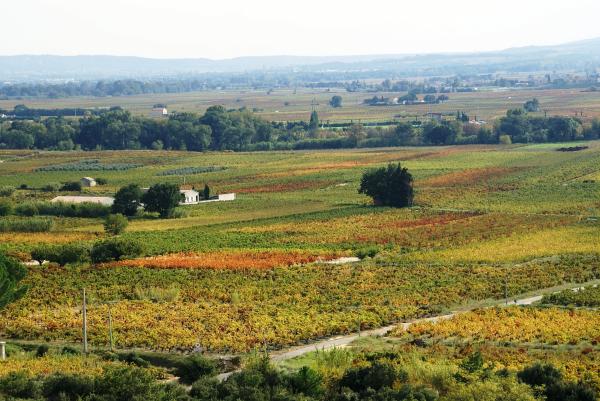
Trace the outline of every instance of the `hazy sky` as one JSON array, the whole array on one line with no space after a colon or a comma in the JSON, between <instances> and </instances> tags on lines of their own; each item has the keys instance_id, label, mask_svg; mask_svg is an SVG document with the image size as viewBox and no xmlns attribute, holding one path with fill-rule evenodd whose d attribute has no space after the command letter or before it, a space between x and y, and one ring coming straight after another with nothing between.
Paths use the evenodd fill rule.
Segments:
<instances>
[{"instance_id":1,"label":"hazy sky","mask_svg":"<svg viewBox=\"0 0 600 401\"><path fill-rule=\"evenodd\" d=\"M600 25L597 21L600 10L600 0L366 0L55 0L6 0L2 7L0 54L58 54L62 55L91 54L130 55L153 57L192 57L225 58L250 55L325 55L419 53L450 51L492 50L534 44L553 44L600 36Z\"/></svg>"}]
</instances>

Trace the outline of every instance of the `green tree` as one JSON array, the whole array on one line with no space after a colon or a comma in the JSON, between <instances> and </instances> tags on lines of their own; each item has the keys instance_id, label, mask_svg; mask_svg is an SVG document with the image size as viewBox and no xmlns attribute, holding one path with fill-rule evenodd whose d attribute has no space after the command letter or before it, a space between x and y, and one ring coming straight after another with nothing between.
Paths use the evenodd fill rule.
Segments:
<instances>
[{"instance_id":1,"label":"green tree","mask_svg":"<svg viewBox=\"0 0 600 401\"><path fill-rule=\"evenodd\" d=\"M133 258L141 256L144 251L143 245L139 242L132 240L128 240L116 237L95 243L92 248L90 253L91 259L93 263L100 263L129 258Z\"/></svg>"},{"instance_id":2,"label":"green tree","mask_svg":"<svg viewBox=\"0 0 600 401\"><path fill-rule=\"evenodd\" d=\"M336 95L331 98L329 103L331 107L338 108L342 107L342 97L338 95Z\"/></svg>"},{"instance_id":3,"label":"green tree","mask_svg":"<svg viewBox=\"0 0 600 401\"><path fill-rule=\"evenodd\" d=\"M205 200L208 200L210 197L210 186L209 188L208 184L205 184L203 192L203 196Z\"/></svg>"},{"instance_id":4,"label":"green tree","mask_svg":"<svg viewBox=\"0 0 600 401\"><path fill-rule=\"evenodd\" d=\"M312 111L310 116L309 129L309 130L314 131L316 131L319 127L319 119L318 114L316 111Z\"/></svg>"},{"instance_id":5,"label":"green tree","mask_svg":"<svg viewBox=\"0 0 600 401\"><path fill-rule=\"evenodd\" d=\"M373 198L374 204L379 205L398 207L408 207L412 206L414 197L413 188L413 178L409 171L399 164L390 164L386 167L368 171L363 174L360 185L359 192Z\"/></svg>"},{"instance_id":6,"label":"green tree","mask_svg":"<svg viewBox=\"0 0 600 401\"><path fill-rule=\"evenodd\" d=\"M7 256L0 252L0 310L8 304L20 298L26 291L27 287L20 284L20 281L26 276L26 269L16 260Z\"/></svg>"},{"instance_id":7,"label":"green tree","mask_svg":"<svg viewBox=\"0 0 600 401\"><path fill-rule=\"evenodd\" d=\"M161 218L167 218L171 216L174 210L182 200L183 196L180 192L179 188L176 184L166 183L156 184L150 187L148 191L143 195L142 199L146 211L151 212L158 212Z\"/></svg>"},{"instance_id":8,"label":"green tree","mask_svg":"<svg viewBox=\"0 0 600 401\"><path fill-rule=\"evenodd\" d=\"M142 189L136 184L130 184L119 189L115 195L114 202L111 209L113 213L128 216L134 216L137 212L139 207L140 207L143 194Z\"/></svg>"},{"instance_id":9,"label":"green tree","mask_svg":"<svg viewBox=\"0 0 600 401\"><path fill-rule=\"evenodd\" d=\"M538 112L540 109L540 103L538 99L534 97L534 99L526 101L523 108L527 112Z\"/></svg>"},{"instance_id":10,"label":"green tree","mask_svg":"<svg viewBox=\"0 0 600 401\"><path fill-rule=\"evenodd\" d=\"M122 233L127 228L128 224L128 219L122 214L112 214L106 217L104 224L104 228L105 232L111 235L118 235Z\"/></svg>"}]
</instances>

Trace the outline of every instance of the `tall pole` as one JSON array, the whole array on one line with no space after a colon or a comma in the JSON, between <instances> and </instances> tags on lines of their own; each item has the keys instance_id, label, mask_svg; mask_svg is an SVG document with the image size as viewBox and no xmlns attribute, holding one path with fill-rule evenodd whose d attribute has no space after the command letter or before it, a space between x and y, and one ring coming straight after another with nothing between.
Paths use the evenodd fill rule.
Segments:
<instances>
[{"instance_id":1,"label":"tall pole","mask_svg":"<svg viewBox=\"0 0 600 401\"><path fill-rule=\"evenodd\" d=\"M88 348L87 327L87 307L86 292L84 287L83 292L83 305L82 309L83 327L83 344L84 354L87 355L88 353Z\"/></svg>"},{"instance_id":2,"label":"tall pole","mask_svg":"<svg viewBox=\"0 0 600 401\"><path fill-rule=\"evenodd\" d=\"M111 308L109 304L109 310L108 308L109 316L109 335L110 351L112 352L114 348L113 328L112 319L112 317Z\"/></svg>"}]
</instances>

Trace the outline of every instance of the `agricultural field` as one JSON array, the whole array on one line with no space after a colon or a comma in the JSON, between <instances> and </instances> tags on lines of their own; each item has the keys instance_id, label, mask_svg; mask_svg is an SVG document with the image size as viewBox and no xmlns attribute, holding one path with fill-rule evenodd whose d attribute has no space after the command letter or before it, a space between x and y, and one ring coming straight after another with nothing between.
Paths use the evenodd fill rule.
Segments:
<instances>
[{"instance_id":1,"label":"agricultural field","mask_svg":"<svg viewBox=\"0 0 600 401\"><path fill-rule=\"evenodd\" d=\"M52 199L57 192L41 190L49 183L61 183L87 176L106 179L106 184L82 190L88 195L112 195L122 186L135 182L144 188L163 181L200 189L208 183L214 193L236 192L237 200L181 207L181 217L167 220L145 215L133 217L122 238L143 243L144 257L107 263L28 266L27 294L0 313L0 333L5 338L71 344L81 344L81 295L84 287L88 295L89 336L92 347L108 347L108 315L112 316L116 348L179 352L244 353L258 348L277 349L329 336L437 314L455 308L554 287L600 279L600 183L595 178L600 170L600 141L584 143L590 148L577 152L557 152L561 144L364 149L360 150L250 153L202 153L161 151L69 152L0 151L0 187L19 187L10 197L16 205ZM26 261L36 247L58 244L89 245L106 237L101 218L53 217L50 232L0 232L0 248ZM415 176L415 207L404 209L377 207L357 191L363 171L399 161ZM360 262L335 264L328 262L347 256L360 256ZM597 311L580 312L583 320L597 323ZM556 338L571 340L576 335L556 328ZM40 217L13 216L9 219L28 221ZM597 335L592 326L587 334L591 342ZM524 315L534 323L536 316Z\"/></svg>"},{"instance_id":2,"label":"agricultural field","mask_svg":"<svg viewBox=\"0 0 600 401\"><path fill-rule=\"evenodd\" d=\"M339 89L310 89L300 88L296 90L288 89L280 89L269 92L253 90L236 90L208 91L173 94L152 94L117 97L75 97L59 99L22 99L0 100L0 109L12 109L15 105L23 104L31 108L42 108L46 109L79 107L84 108L104 108L120 106L136 115L149 116L154 104L161 103L168 105L169 111L203 113L209 106L222 105L230 109L238 109L244 107L269 121L307 121L313 108L317 111L322 122L375 122L397 120L412 120L419 118L430 112L455 114L458 109L481 120L490 121L505 114L508 109L521 107L528 99L537 98L548 115L581 116L585 121L600 116L600 99L597 92L587 92L582 89L530 90L509 89L505 90L482 88L479 92L449 94L450 100L441 104L421 105L370 106L363 104L364 100L373 96L394 98L407 93L367 92L349 92ZM334 108L328 104L333 95L340 95L343 99L343 108Z\"/></svg>"}]
</instances>

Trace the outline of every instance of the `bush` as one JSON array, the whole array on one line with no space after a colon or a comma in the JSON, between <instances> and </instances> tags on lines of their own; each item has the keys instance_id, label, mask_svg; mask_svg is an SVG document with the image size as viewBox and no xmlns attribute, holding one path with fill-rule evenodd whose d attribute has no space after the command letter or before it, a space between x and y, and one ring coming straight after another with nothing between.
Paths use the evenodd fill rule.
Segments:
<instances>
[{"instance_id":1,"label":"bush","mask_svg":"<svg viewBox=\"0 0 600 401\"><path fill-rule=\"evenodd\" d=\"M134 258L142 255L144 251L142 244L136 241L117 238L113 238L99 242L98 242L92 247L90 256L93 263L101 263L129 258Z\"/></svg>"},{"instance_id":2,"label":"bush","mask_svg":"<svg viewBox=\"0 0 600 401\"><path fill-rule=\"evenodd\" d=\"M90 394L94 391L94 381L90 378L82 376L58 373L47 378L43 384L42 393L48 400L55 401L62 401L67 400L76 401Z\"/></svg>"},{"instance_id":3,"label":"bush","mask_svg":"<svg viewBox=\"0 0 600 401\"><path fill-rule=\"evenodd\" d=\"M51 202L39 201L37 202L29 202L18 205L15 209L15 213L23 216L44 215L66 217L74 217L91 218L106 217L110 212L110 207L101 204L85 202L87 203L74 204L61 202Z\"/></svg>"},{"instance_id":4,"label":"bush","mask_svg":"<svg viewBox=\"0 0 600 401\"><path fill-rule=\"evenodd\" d=\"M41 190L45 192L56 192L60 190L61 186L59 183L48 183L41 187Z\"/></svg>"},{"instance_id":5,"label":"bush","mask_svg":"<svg viewBox=\"0 0 600 401\"><path fill-rule=\"evenodd\" d=\"M512 144L512 140L510 136L508 135L500 135L499 138L499 143L503 145L508 145Z\"/></svg>"},{"instance_id":6,"label":"bush","mask_svg":"<svg viewBox=\"0 0 600 401\"><path fill-rule=\"evenodd\" d=\"M50 231L53 225L53 221L48 218L30 218L26 219L12 218L7 218L0 221L0 232L46 232Z\"/></svg>"},{"instance_id":7,"label":"bush","mask_svg":"<svg viewBox=\"0 0 600 401\"><path fill-rule=\"evenodd\" d=\"M32 259L37 261L41 264L45 261L57 263L61 266L63 266L69 263L81 263L89 260L90 256L90 247L84 244L70 243L72 244L56 245L45 245L34 248L31 253Z\"/></svg>"},{"instance_id":8,"label":"bush","mask_svg":"<svg viewBox=\"0 0 600 401\"><path fill-rule=\"evenodd\" d=\"M74 355L72 356L80 355L81 353L81 351L76 348L68 346L66 346L62 348L61 353L63 355Z\"/></svg>"},{"instance_id":9,"label":"bush","mask_svg":"<svg viewBox=\"0 0 600 401\"><path fill-rule=\"evenodd\" d=\"M15 191L15 188L11 186L0 186L0 196L5 197L7 197L12 196Z\"/></svg>"},{"instance_id":10,"label":"bush","mask_svg":"<svg viewBox=\"0 0 600 401\"><path fill-rule=\"evenodd\" d=\"M40 358L45 356L48 353L49 349L48 345L42 344L43 345L39 345L36 350L36 357Z\"/></svg>"},{"instance_id":11,"label":"bush","mask_svg":"<svg viewBox=\"0 0 600 401\"><path fill-rule=\"evenodd\" d=\"M41 393L41 386L39 382L29 377L23 372L11 372L4 377L0 378L0 394L21 399L34 399L39 397Z\"/></svg>"},{"instance_id":12,"label":"bush","mask_svg":"<svg viewBox=\"0 0 600 401\"><path fill-rule=\"evenodd\" d=\"M0 199L0 216L7 216L13 213L14 207L13 202L8 199Z\"/></svg>"},{"instance_id":13,"label":"bush","mask_svg":"<svg viewBox=\"0 0 600 401\"><path fill-rule=\"evenodd\" d=\"M101 186L106 185L108 184L108 180L105 178L97 177L96 180L97 185Z\"/></svg>"},{"instance_id":14,"label":"bush","mask_svg":"<svg viewBox=\"0 0 600 401\"><path fill-rule=\"evenodd\" d=\"M371 366L365 367L352 367L346 371L340 380L340 386L349 388L356 392L360 392L370 388L377 391L385 387L391 387L399 377L399 375L392 365L376 361Z\"/></svg>"},{"instance_id":15,"label":"bush","mask_svg":"<svg viewBox=\"0 0 600 401\"><path fill-rule=\"evenodd\" d=\"M368 257L372 258L374 257L379 253L380 249L376 246L372 246L368 247L362 248L356 250L355 253L356 257L361 258L359 259L364 259Z\"/></svg>"},{"instance_id":16,"label":"bush","mask_svg":"<svg viewBox=\"0 0 600 401\"><path fill-rule=\"evenodd\" d=\"M130 353L118 355L118 360L119 360L138 367L149 367L150 363L142 358L136 353L134 352L130 352Z\"/></svg>"},{"instance_id":17,"label":"bush","mask_svg":"<svg viewBox=\"0 0 600 401\"><path fill-rule=\"evenodd\" d=\"M75 182L69 182L63 183L62 187L59 189L62 191L76 192L80 192L82 189L81 183L77 181L73 181Z\"/></svg>"},{"instance_id":18,"label":"bush","mask_svg":"<svg viewBox=\"0 0 600 401\"><path fill-rule=\"evenodd\" d=\"M182 361L177 368L177 376L179 376L181 382L187 384L191 384L203 377L210 376L214 376L216 372L216 366L214 362L200 355L191 355Z\"/></svg>"},{"instance_id":19,"label":"bush","mask_svg":"<svg viewBox=\"0 0 600 401\"><path fill-rule=\"evenodd\" d=\"M39 211L37 206L36 203L30 202L26 202L20 204L16 206L15 210L15 214L23 216L34 216L39 214Z\"/></svg>"},{"instance_id":20,"label":"bush","mask_svg":"<svg viewBox=\"0 0 600 401\"><path fill-rule=\"evenodd\" d=\"M112 214L106 217L104 224L104 229L106 233L113 235L118 235L125 231L125 230L128 225L128 219L124 215L120 214Z\"/></svg>"}]
</instances>

